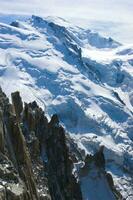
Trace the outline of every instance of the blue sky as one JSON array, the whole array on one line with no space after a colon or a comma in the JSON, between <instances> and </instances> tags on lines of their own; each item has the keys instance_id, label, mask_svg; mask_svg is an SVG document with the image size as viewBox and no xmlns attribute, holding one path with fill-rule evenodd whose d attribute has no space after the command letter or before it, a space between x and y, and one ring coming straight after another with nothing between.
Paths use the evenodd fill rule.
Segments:
<instances>
[{"instance_id":1,"label":"blue sky","mask_svg":"<svg viewBox=\"0 0 133 200\"><path fill-rule=\"evenodd\" d=\"M0 13L5 15L9 14L20 15L29 15L34 14L42 16L59 16L74 22L75 24L86 27L91 28L100 32L106 35L109 35L120 41L124 43L133 43L133 35L132 37L133 29L133 0L0 0ZM7 16L2 16L4 18L0 17L0 21Z\"/></svg>"}]
</instances>

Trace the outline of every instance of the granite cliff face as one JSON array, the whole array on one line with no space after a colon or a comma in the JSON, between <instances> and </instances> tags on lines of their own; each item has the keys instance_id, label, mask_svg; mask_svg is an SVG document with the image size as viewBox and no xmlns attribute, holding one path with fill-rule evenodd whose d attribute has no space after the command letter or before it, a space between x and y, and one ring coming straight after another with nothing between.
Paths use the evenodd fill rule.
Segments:
<instances>
[{"instance_id":1,"label":"granite cliff face","mask_svg":"<svg viewBox=\"0 0 133 200\"><path fill-rule=\"evenodd\" d=\"M0 88L0 200L68 200L80 200L91 199L92 194L95 195L95 191L89 193L90 186L93 188L92 174L95 174L94 180L98 183L100 179L102 187L102 180L104 180L105 193L107 193L109 199L122 199L120 193L116 191L111 174L105 173L105 161L103 151L103 147L94 155L86 155L83 150L79 149L69 134L66 134L64 128L59 123L58 115L54 114L49 122L41 108L37 104L35 101L29 104L25 103L24 105L18 92L12 93L12 104L10 104L8 99ZM84 179L86 179L86 186L88 193L84 187Z\"/></svg>"}]
</instances>

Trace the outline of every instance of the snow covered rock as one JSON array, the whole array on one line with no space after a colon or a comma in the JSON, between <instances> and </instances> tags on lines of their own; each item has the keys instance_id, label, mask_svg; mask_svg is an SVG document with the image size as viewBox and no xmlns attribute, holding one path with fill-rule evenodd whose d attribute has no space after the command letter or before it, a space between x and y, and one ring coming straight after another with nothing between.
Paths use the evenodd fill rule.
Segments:
<instances>
[{"instance_id":1,"label":"snow covered rock","mask_svg":"<svg viewBox=\"0 0 133 200\"><path fill-rule=\"evenodd\" d=\"M8 25L0 23L0 84L2 88L10 98L10 93L19 90L24 101L28 103L35 100L45 112L49 119L52 114L57 113L62 124L67 130L72 133L72 136L85 152L94 152L99 149L99 145L105 145L105 158L108 164L108 169L114 178L114 182L125 198L129 200L133 198L133 181L132 177L133 163L133 139L132 135L133 127L133 94L132 90L133 86L133 62L132 45L125 46L110 38L105 38L97 33L89 30L85 30L79 27L75 27L63 20L48 18L44 19L33 15L32 18L24 22L17 21L17 24Z\"/></svg>"}]
</instances>

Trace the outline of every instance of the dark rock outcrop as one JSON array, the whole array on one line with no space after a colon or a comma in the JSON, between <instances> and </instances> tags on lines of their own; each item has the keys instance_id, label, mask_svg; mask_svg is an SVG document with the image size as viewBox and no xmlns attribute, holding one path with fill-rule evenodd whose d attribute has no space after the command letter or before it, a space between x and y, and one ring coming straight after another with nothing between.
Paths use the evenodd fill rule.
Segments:
<instances>
[{"instance_id":1,"label":"dark rock outcrop","mask_svg":"<svg viewBox=\"0 0 133 200\"><path fill-rule=\"evenodd\" d=\"M3 154L4 150L4 137L3 124L2 111L1 109L0 112L0 152L2 152Z\"/></svg>"},{"instance_id":2,"label":"dark rock outcrop","mask_svg":"<svg viewBox=\"0 0 133 200\"><path fill-rule=\"evenodd\" d=\"M13 107L14 111L15 116L16 114L17 120L19 120L21 119L21 114L23 110L23 105L19 92L17 92L19 91L15 92L11 94Z\"/></svg>"},{"instance_id":3,"label":"dark rock outcrop","mask_svg":"<svg viewBox=\"0 0 133 200\"><path fill-rule=\"evenodd\" d=\"M68 148L66 142L65 131L59 124L58 116L54 114L49 123L43 112L41 108L39 108L36 102L30 103L29 104L25 103L23 108L23 104L19 92L12 93L12 106L9 102L4 93L0 89L0 110L1 108L0 117L0 199L21 200L34 200L43 199L48 200L52 199L59 200L78 200L82 199L81 190L76 178L72 173L73 167L73 163L70 157Z\"/></svg>"},{"instance_id":4,"label":"dark rock outcrop","mask_svg":"<svg viewBox=\"0 0 133 200\"><path fill-rule=\"evenodd\" d=\"M4 168L1 167L0 176L1 179L0 184L4 188L6 196L5 199L21 199L28 200L32 199L36 200L40 199L38 189L36 185L35 178L33 171L31 158L27 144L27 142L25 139L22 128L21 127L23 123L21 115L22 115L23 109L23 105L20 97L18 92L12 94L12 99L13 105L10 104L7 99L5 95L0 90L1 96L0 103L0 107L2 111L2 114L0 119L1 129L0 135L3 140L3 141L0 146L1 151L0 152L2 156L0 157L2 158L0 163L3 167ZM5 166L9 166L8 168ZM4 144L5 148L3 146Z\"/></svg>"},{"instance_id":5,"label":"dark rock outcrop","mask_svg":"<svg viewBox=\"0 0 133 200\"><path fill-rule=\"evenodd\" d=\"M0 200L73 200L83 200L82 195L81 188L79 183L80 177L88 176L91 166L95 166L99 171L101 170L108 183L110 188L117 198L122 196L116 191L113 181L112 176L105 171L105 161L103 151L104 147L102 146L96 154L85 156L85 152L83 150L79 150L77 145L69 135L65 133L64 129L59 122L58 116L54 114L49 123L42 109L37 104L35 101L31 103L23 105L19 92L12 93L12 105L0 88ZM81 162L85 163L80 168L79 172L73 172L75 164Z\"/></svg>"},{"instance_id":6,"label":"dark rock outcrop","mask_svg":"<svg viewBox=\"0 0 133 200\"><path fill-rule=\"evenodd\" d=\"M99 166L97 167L101 168L105 169L105 160L103 150L104 150L104 146L101 146L99 150L99 151L94 154L94 158L96 166Z\"/></svg>"},{"instance_id":7,"label":"dark rock outcrop","mask_svg":"<svg viewBox=\"0 0 133 200\"><path fill-rule=\"evenodd\" d=\"M10 24L10 25L15 27L19 27L19 22L15 21Z\"/></svg>"},{"instance_id":8,"label":"dark rock outcrop","mask_svg":"<svg viewBox=\"0 0 133 200\"><path fill-rule=\"evenodd\" d=\"M79 185L76 180L76 178L72 175L73 163L69 155L68 147L66 146L64 129L60 126L59 125L59 121L57 116L53 115L49 124L48 125L48 136L46 142L46 150L48 158L48 171L50 175L49 177L50 189L52 194L56 191L55 196L54 194L53 199L59 199L59 200L63 199L74 200L78 199L78 200L82 199L82 197ZM78 193L78 197L77 195L77 193ZM76 189L76 193L75 194Z\"/></svg>"}]
</instances>

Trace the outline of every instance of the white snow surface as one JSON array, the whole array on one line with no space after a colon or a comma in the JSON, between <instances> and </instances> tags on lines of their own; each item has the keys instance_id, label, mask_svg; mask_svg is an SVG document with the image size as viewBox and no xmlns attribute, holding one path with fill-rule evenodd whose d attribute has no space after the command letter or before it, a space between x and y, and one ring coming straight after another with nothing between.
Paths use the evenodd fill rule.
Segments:
<instances>
[{"instance_id":1,"label":"white snow surface","mask_svg":"<svg viewBox=\"0 0 133 200\"><path fill-rule=\"evenodd\" d=\"M127 200L133 199L133 107L133 45L127 46L122 45L110 38L105 38L95 32L77 27L62 19L54 18L47 18L43 19L33 15L32 18L25 22L18 22L18 27L13 26L0 23L0 85L10 99L10 93L19 90L24 101L28 102L36 100L39 105L44 109L47 116L57 113L62 123L66 129L76 141L80 147L85 149L86 153L95 152L101 144L105 146L105 156L107 164L107 168L114 178L116 186Z\"/></svg>"}]
</instances>

